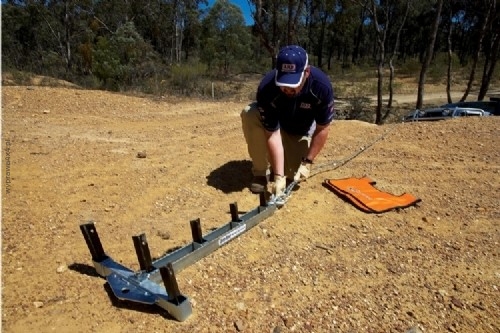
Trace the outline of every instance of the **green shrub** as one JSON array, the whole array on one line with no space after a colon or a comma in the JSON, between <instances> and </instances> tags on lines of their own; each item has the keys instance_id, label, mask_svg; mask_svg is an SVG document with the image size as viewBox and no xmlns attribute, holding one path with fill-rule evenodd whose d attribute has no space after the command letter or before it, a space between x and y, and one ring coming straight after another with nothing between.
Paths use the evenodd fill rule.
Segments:
<instances>
[{"instance_id":1,"label":"green shrub","mask_svg":"<svg viewBox=\"0 0 500 333\"><path fill-rule=\"evenodd\" d=\"M373 122L374 118L374 113L373 108L370 107L371 100L367 97L363 96L354 97L349 99L351 107L347 116L347 119L365 121L369 122Z\"/></svg>"},{"instance_id":2,"label":"green shrub","mask_svg":"<svg viewBox=\"0 0 500 333\"><path fill-rule=\"evenodd\" d=\"M206 81L205 76L207 69L206 65L197 62L195 63L177 64L172 66L170 69L170 79L169 81L170 87L174 92L189 96L199 94L204 94L204 89L206 89Z\"/></svg>"},{"instance_id":3,"label":"green shrub","mask_svg":"<svg viewBox=\"0 0 500 333\"><path fill-rule=\"evenodd\" d=\"M82 76L77 76L75 83L84 88L89 89L99 89L101 86L101 82L96 76L92 75L86 75Z\"/></svg>"},{"instance_id":4,"label":"green shrub","mask_svg":"<svg viewBox=\"0 0 500 333\"><path fill-rule=\"evenodd\" d=\"M398 66L398 71L399 75L406 76L414 76L418 79L418 73L420 72L421 68L422 65L418 59L419 58L411 58L406 60Z\"/></svg>"},{"instance_id":5,"label":"green shrub","mask_svg":"<svg viewBox=\"0 0 500 333\"><path fill-rule=\"evenodd\" d=\"M33 74L29 72L21 71L13 69L8 71L10 80L11 80L13 85L30 85L33 77ZM3 79L1 84L6 85L6 81L5 83ZM7 72L3 71L3 75Z\"/></svg>"}]
</instances>

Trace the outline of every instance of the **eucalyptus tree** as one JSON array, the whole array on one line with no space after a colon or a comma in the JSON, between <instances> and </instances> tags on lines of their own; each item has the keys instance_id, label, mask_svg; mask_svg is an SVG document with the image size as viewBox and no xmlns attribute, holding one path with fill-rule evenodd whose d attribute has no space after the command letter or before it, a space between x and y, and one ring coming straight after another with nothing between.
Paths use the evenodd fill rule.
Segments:
<instances>
[{"instance_id":1,"label":"eucalyptus tree","mask_svg":"<svg viewBox=\"0 0 500 333\"><path fill-rule=\"evenodd\" d=\"M131 5L134 0L94 0L92 4L91 10L96 20L101 24L100 29L100 34L113 34L116 30L129 21L133 20L134 16L131 10Z\"/></svg>"},{"instance_id":2,"label":"eucalyptus tree","mask_svg":"<svg viewBox=\"0 0 500 333\"><path fill-rule=\"evenodd\" d=\"M255 34L258 35L260 42L273 59L272 66L273 68L275 64L275 56L277 55L280 41L280 36L279 32L280 28L279 19L279 15L282 11L281 7L281 1L277 0L249 0L254 4L255 10L253 13Z\"/></svg>"},{"instance_id":3,"label":"eucalyptus tree","mask_svg":"<svg viewBox=\"0 0 500 333\"><path fill-rule=\"evenodd\" d=\"M488 32L486 40L489 42L485 44L485 59L483 69L483 73L478 95L478 100L483 100L488 90L489 86L494 74L496 65L500 51L500 5L496 4L496 6L491 11L495 13L492 17L490 28Z\"/></svg>"},{"instance_id":4,"label":"eucalyptus tree","mask_svg":"<svg viewBox=\"0 0 500 333\"><path fill-rule=\"evenodd\" d=\"M137 31L141 34L145 41L148 41L161 56L164 61L171 64L181 62L182 58L187 59L190 53L195 51L196 44L200 31L200 20L202 13L201 5L207 5L207 0L116 0L108 0L104 1L95 1L95 17L102 26L112 33L122 25L129 21L133 21Z\"/></svg>"},{"instance_id":5,"label":"eucalyptus tree","mask_svg":"<svg viewBox=\"0 0 500 333\"><path fill-rule=\"evenodd\" d=\"M252 53L250 48L251 42L250 30L246 27L244 18L240 8L226 0L217 0L210 9L207 16L202 21L203 32L200 38L201 49L200 52L200 59L208 65L210 71L217 73L229 74L232 69L238 69L244 63L248 62L249 58Z\"/></svg>"},{"instance_id":6,"label":"eucalyptus tree","mask_svg":"<svg viewBox=\"0 0 500 333\"><path fill-rule=\"evenodd\" d=\"M411 2L408 13L405 25L401 32L398 56L398 60L405 62L409 59L418 58L419 61L422 62L429 44L430 37L434 26L436 15L436 0L416 0Z\"/></svg>"},{"instance_id":7,"label":"eucalyptus tree","mask_svg":"<svg viewBox=\"0 0 500 333\"><path fill-rule=\"evenodd\" d=\"M328 35L328 28L334 23L337 4L337 0L306 0L305 2L306 14L305 19L307 27L308 43L303 46L308 49L309 53L313 54L317 56L317 61L316 65L319 67L323 67L323 61L324 49L327 43Z\"/></svg>"},{"instance_id":8,"label":"eucalyptus tree","mask_svg":"<svg viewBox=\"0 0 500 333\"><path fill-rule=\"evenodd\" d=\"M384 7L378 8L377 2L374 0L370 0L367 5L372 15L372 20L374 28L376 32L377 50L377 102L375 123L380 124L382 120L382 99L383 77L383 70L385 59L385 45L390 22L389 21L389 3L387 0ZM378 15L379 9L383 15L383 25L379 20Z\"/></svg>"},{"instance_id":9,"label":"eucalyptus tree","mask_svg":"<svg viewBox=\"0 0 500 333\"><path fill-rule=\"evenodd\" d=\"M102 36L98 37L93 56L93 74L102 81L104 88L115 90L120 90L126 87L139 87L144 80L157 74L158 55L149 43L145 41L137 31L135 25L132 21L128 21L117 29L109 38Z\"/></svg>"},{"instance_id":10,"label":"eucalyptus tree","mask_svg":"<svg viewBox=\"0 0 500 333\"><path fill-rule=\"evenodd\" d=\"M92 4L92 0L47 0L45 5L51 14L50 18L57 23L51 24L47 17L46 21L52 36L58 45L59 51L67 70L71 72L73 65L75 52L81 44L87 28L89 20L92 14L91 8Z\"/></svg>"},{"instance_id":11,"label":"eucalyptus tree","mask_svg":"<svg viewBox=\"0 0 500 333\"><path fill-rule=\"evenodd\" d=\"M255 9L253 13L254 23L254 31L258 36L262 45L267 51L272 60L271 66L275 67L275 58L281 46L288 44L299 44L307 48L307 41L303 34L305 27L305 0L249 0Z\"/></svg>"},{"instance_id":12,"label":"eucalyptus tree","mask_svg":"<svg viewBox=\"0 0 500 333\"><path fill-rule=\"evenodd\" d=\"M359 64L360 59L367 53L367 46L370 44L366 42L369 35L366 31L368 27L368 21L367 19L369 12L365 6L358 6L357 12L358 12L357 16L353 21L352 19L353 24L356 24L356 29L354 34L353 47L351 59L352 64Z\"/></svg>"},{"instance_id":13,"label":"eucalyptus tree","mask_svg":"<svg viewBox=\"0 0 500 333\"><path fill-rule=\"evenodd\" d=\"M39 66L34 62L41 57L40 53L43 46L43 41L39 35L39 29L43 23L43 16L46 12L44 6L36 3L32 4L26 4L23 6L18 5L15 1L9 1L5 4L2 4L2 64L4 68L9 67L15 68L21 70L31 70Z\"/></svg>"},{"instance_id":14,"label":"eucalyptus tree","mask_svg":"<svg viewBox=\"0 0 500 333\"><path fill-rule=\"evenodd\" d=\"M453 52L453 41L454 21L455 21L454 17L456 14L456 3L464 0L459 0L457 1L450 1L448 4L444 4L443 12L447 13L447 20L444 19L446 16L443 14L443 26L447 29L446 35L447 55L447 75L446 86L447 102L452 103L453 101L451 95L452 70Z\"/></svg>"},{"instance_id":15,"label":"eucalyptus tree","mask_svg":"<svg viewBox=\"0 0 500 333\"><path fill-rule=\"evenodd\" d=\"M10 1L2 6L2 54L8 65L13 64L17 69L32 71L36 73L45 73L57 62L57 66L61 66L61 62L64 58L64 46L61 51L61 46L64 37L63 28L61 24L45 5L45 1Z\"/></svg>"},{"instance_id":16,"label":"eucalyptus tree","mask_svg":"<svg viewBox=\"0 0 500 333\"><path fill-rule=\"evenodd\" d=\"M457 46L461 45L463 38L463 29L469 24L465 22L464 18L470 4L467 0L451 0L443 4L443 16L441 28L442 34L447 36L442 41L446 40L447 65L446 90L448 104L453 102L451 95L451 85L453 81L453 61L456 57ZM466 43L470 44L471 40Z\"/></svg>"},{"instance_id":17,"label":"eucalyptus tree","mask_svg":"<svg viewBox=\"0 0 500 333\"><path fill-rule=\"evenodd\" d=\"M433 57L436 38L438 33L439 24L441 20L441 13L443 5L443 0L437 0L435 11L434 21L431 29L426 50L420 71L418 85L417 97L416 108L418 109L422 108L423 103L425 80L426 82L426 74Z\"/></svg>"},{"instance_id":18,"label":"eucalyptus tree","mask_svg":"<svg viewBox=\"0 0 500 333\"><path fill-rule=\"evenodd\" d=\"M201 5L207 5L207 0L167 0L166 2L171 8L171 16L170 21L172 22L171 29L171 42L173 54L172 60L177 63L181 62L182 58L187 59L192 49L197 46L196 41L201 30L200 20L202 15Z\"/></svg>"},{"instance_id":19,"label":"eucalyptus tree","mask_svg":"<svg viewBox=\"0 0 500 333\"><path fill-rule=\"evenodd\" d=\"M364 30L368 16L365 3L356 1L346 0L335 2L333 19L328 25L327 51L328 63L328 68L331 68L331 61L334 56L341 62L343 68L349 68L353 62L354 52L358 54L362 53L361 48L371 48L364 43L366 40L360 41L364 38L362 32L359 31L361 25Z\"/></svg>"},{"instance_id":20,"label":"eucalyptus tree","mask_svg":"<svg viewBox=\"0 0 500 333\"><path fill-rule=\"evenodd\" d=\"M184 57L187 61L191 54L193 54L200 50L200 45L199 41L201 33L202 28L201 21L202 12L199 6L207 4L207 0L185 0L182 18L182 25L184 33L183 32L184 39L182 44L184 52Z\"/></svg>"},{"instance_id":21,"label":"eucalyptus tree","mask_svg":"<svg viewBox=\"0 0 500 333\"><path fill-rule=\"evenodd\" d=\"M303 17L304 1L306 0L288 0L287 9L287 23L286 44L289 45L294 44L298 44L299 36L298 30L301 25L301 18Z\"/></svg>"},{"instance_id":22,"label":"eucalyptus tree","mask_svg":"<svg viewBox=\"0 0 500 333\"><path fill-rule=\"evenodd\" d=\"M388 110L392 109L393 96L394 94L393 83L395 75L394 59L399 52L399 48L401 36L401 34L406 23L409 11L414 1L412 0L406 0L400 2L398 8L392 12L392 16L390 20L395 22L393 25L397 27L396 31L393 37L391 45L392 45L392 51L389 57L388 63L390 71L389 84L389 98L387 106Z\"/></svg>"},{"instance_id":23,"label":"eucalyptus tree","mask_svg":"<svg viewBox=\"0 0 500 333\"><path fill-rule=\"evenodd\" d=\"M127 15L128 19L134 22L134 25L138 33L142 35L143 39L149 41L156 51L161 54L164 60L172 60L173 54L172 40L174 35L174 22L173 6L164 1L152 0L135 0L130 2L129 14Z\"/></svg>"},{"instance_id":24,"label":"eucalyptus tree","mask_svg":"<svg viewBox=\"0 0 500 333\"><path fill-rule=\"evenodd\" d=\"M406 21L410 6L410 0L390 0L382 1L370 0L364 4L371 15L370 19L375 31L375 37L377 44L376 52L377 66L377 104L375 116L375 123L379 124L382 123L384 117L382 113L382 98L383 88L384 68L386 65L386 55L392 49L388 62L390 68L389 91L389 98L386 115L387 116L392 107L394 70L393 58L397 54L399 46L401 32Z\"/></svg>"},{"instance_id":25,"label":"eucalyptus tree","mask_svg":"<svg viewBox=\"0 0 500 333\"><path fill-rule=\"evenodd\" d=\"M483 42L487 32L492 25L495 18L496 13L495 9L496 5L496 0L483 0L478 2L476 5L479 10L472 11L472 7L469 12L473 12L476 16L478 28L476 33L477 43L475 43L475 49L473 53L472 66L470 72L469 77L466 88L462 97L460 101L465 101L471 91L475 76L477 66L483 46Z\"/></svg>"}]
</instances>

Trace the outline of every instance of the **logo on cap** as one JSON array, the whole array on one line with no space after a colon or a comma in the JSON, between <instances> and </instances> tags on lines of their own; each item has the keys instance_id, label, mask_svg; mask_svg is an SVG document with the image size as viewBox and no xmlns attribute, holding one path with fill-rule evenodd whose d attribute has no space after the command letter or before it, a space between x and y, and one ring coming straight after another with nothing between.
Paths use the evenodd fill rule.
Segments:
<instances>
[{"instance_id":1,"label":"logo on cap","mask_svg":"<svg viewBox=\"0 0 500 333\"><path fill-rule=\"evenodd\" d=\"M296 65L294 64L288 64L284 63L283 65L282 63L281 71L286 72L295 72L296 70Z\"/></svg>"}]
</instances>

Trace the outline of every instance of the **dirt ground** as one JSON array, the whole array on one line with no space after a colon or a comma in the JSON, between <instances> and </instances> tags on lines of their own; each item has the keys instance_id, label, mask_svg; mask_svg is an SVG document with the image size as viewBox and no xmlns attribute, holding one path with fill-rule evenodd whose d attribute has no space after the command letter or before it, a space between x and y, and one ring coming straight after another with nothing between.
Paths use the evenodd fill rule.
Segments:
<instances>
[{"instance_id":1,"label":"dirt ground","mask_svg":"<svg viewBox=\"0 0 500 333\"><path fill-rule=\"evenodd\" d=\"M191 243L189 221L200 217L203 233L230 222L229 204L235 202L242 213L258 207L259 198L249 192L250 165L241 129L239 113L246 102L183 101L168 98L157 100L98 91L32 86L3 86L2 91L3 138L2 239L2 331L10 333L33 332L293 332L500 332L500 148L500 117L461 119L430 123L398 123L379 126L357 121L334 121L330 138L315 166L347 158L369 147L345 165L314 175L295 192L285 206L241 236L177 274L180 291L190 299L194 313L184 322L175 321L159 306L119 302L95 271L79 225L94 220L106 253L125 266L137 271L139 267L131 237L145 232L153 258L158 258L168 250ZM377 182L377 188L395 194L410 193L423 200L418 206L379 214L365 214L324 187L323 180L366 176Z\"/></svg>"}]
</instances>

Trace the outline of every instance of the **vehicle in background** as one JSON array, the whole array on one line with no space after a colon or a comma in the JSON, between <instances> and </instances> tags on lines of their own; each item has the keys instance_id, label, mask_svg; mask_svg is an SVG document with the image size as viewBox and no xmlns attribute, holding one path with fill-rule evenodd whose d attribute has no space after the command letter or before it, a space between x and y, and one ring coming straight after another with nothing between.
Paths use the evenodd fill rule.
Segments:
<instances>
[{"instance_id":1,"label":"vehicle in background","mask_svg":"<svg viewBox=\"0 0 500 333\"><path fill-rule=\"evenodd\" d=\"M454 108L452 107L469 108L475 108L483 110L490 113L492 115L500 115L500 99L490 98L490 101L474 101L460 102L445 104L440 107Z\"/></svg>"},{"instance_id":2,"label":"vehicle in background","mask_svg":"<svg viewBox=\"0 0 500 333\"><path fill-rule=\"evenodd\" d=\"M403 118L403 122L426 121L435 121L449 119L459 117L482 116L490 116L491 113L482 109L478 108L467 107L449 106L443 106L441 107L424 109L420 110L416 110L412 112L408 115Z\"/></svg>"},{"instance_id":3,"label":"vehicle in background","mask_svg":"<svg viewBox=\"0 0 500 333\"><path fill-rule=\"evenodd\" d=\"M419 110L415 110L403 118L403 122L422 121L429 121L442 120L456 117L473 116L488 116L493 115L500 116L500 93L493 93L490 97L490 101L472 101L451 103L436 107Z\"/></svg>"}]
</instances>

